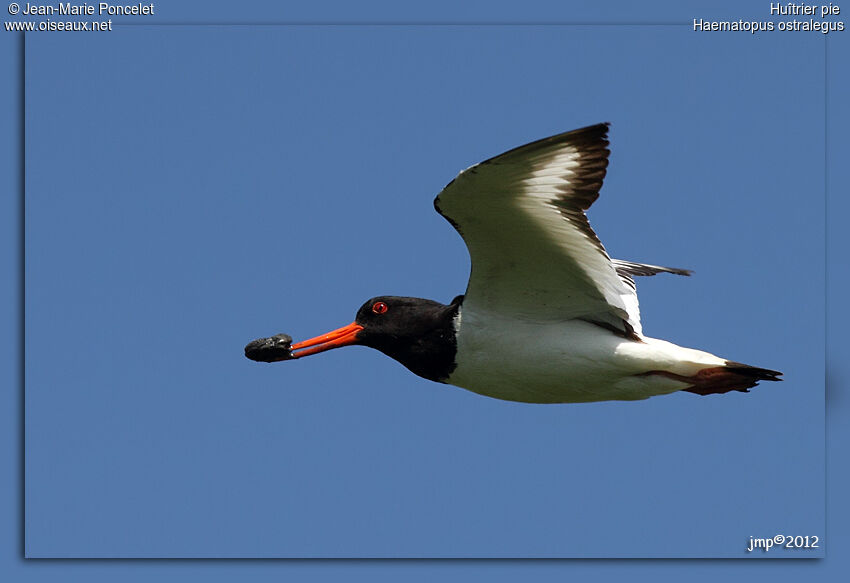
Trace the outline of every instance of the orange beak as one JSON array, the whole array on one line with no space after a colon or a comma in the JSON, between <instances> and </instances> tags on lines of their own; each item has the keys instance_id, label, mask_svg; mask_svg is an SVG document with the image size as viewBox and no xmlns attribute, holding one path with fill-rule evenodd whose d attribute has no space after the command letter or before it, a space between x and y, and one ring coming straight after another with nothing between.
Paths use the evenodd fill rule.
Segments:
<instances>
[{"instance_id":1,"label":"orange beak","mask_svg":"<svg viewBox=\"0 0 850 583\"><path fill-rule=\"evenodd\" d=\"M357 335L364 327L354 322L353 323L319 336L291 345L292 354L292 358L298 358L326 351L332 349L353 344L357 341ZM293 352L299 349L299 352Z\"/></svg>"}]
</instances>

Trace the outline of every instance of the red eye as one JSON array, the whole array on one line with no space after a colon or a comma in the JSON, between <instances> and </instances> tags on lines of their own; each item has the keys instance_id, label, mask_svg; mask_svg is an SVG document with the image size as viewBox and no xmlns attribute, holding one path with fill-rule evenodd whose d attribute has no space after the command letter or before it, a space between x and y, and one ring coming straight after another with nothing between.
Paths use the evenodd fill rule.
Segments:
<instances>
[{"instance_id":1,"label":"red eye","mask_svg":"<svg viewBox=\"0 0 850 583\"><path fill-rule=\"evenodd\" d=\"M372 311L376 314L383 314L388 311L388 306L383 302L376 302L372 307Z\"/></svg>"}]
</instances>

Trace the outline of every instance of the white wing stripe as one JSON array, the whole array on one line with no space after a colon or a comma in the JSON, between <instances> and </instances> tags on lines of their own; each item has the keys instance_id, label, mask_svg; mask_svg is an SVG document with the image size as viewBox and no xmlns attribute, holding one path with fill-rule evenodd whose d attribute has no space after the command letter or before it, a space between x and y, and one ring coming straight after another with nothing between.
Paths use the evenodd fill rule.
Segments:
<instances>
[{"instance_id":1,"label":"white wing stripe","mask_svg":"<svg viewBox=\"0 0 850 583\"><path fill-rule=\"evenodd\" d=\"M538 320L582 318L607 324L626 332L640 327L636 295L623 281L588 223L584 212L598 196L607 165L607 126L600 124L541 140L516 148L464 171L442 191L435 202L437 208L461 233L469 249L473 265L465 302L479 310Z\"/></svg>"}]
</instances>

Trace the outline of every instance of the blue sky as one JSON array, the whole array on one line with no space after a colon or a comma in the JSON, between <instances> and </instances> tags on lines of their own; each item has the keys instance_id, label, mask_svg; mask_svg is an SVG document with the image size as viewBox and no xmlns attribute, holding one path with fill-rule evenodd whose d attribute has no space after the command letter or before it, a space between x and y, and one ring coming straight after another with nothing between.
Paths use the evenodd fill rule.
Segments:
<instances>
[{"instance_id":1,"label":"blue sky","mask_svg":"<svg viewBox=\"0 0 850 583\"><path fill-rule=\"evenodd\" d=\"M814 36L697 35L685 27L424 27L281 26L275 27L133 27L102 37L31 35L27 42L26 547L33 557L524 556L743 557L748 537L783 533L824 535L824 231L823 37ZM283 331L301 339L349 322L363 299L385 293L449 300L464 289L469 262L461 240L431 208L432 198L460 169L526 141L599 121L611 121L612 166L590 220L614 257L692 268L692 279L661 277L638 282L646 333L787 373L785 383L711 399L682 394L640 402L545 407L499 402L419 379L377 352L351 347L295 363L259 365L240 356L245 341Z\"/></svg>"}]
</instances>

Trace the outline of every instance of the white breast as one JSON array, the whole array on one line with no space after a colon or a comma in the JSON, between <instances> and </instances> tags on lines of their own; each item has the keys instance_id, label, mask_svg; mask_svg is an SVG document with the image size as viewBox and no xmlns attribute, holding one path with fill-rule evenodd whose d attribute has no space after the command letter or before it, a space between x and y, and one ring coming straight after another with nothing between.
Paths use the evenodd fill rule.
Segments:
<instances>
[{"instance_id":1,"label":"white breast","mask_svg":"<svg viewBox=\"0 0 850 583\"><path fill-rule=\"evenodd\" d=\"M692 375L707 366L721 366L724 361L714 355L677 346L667 342L645 337L643 343L625 339L602 327L580 320L535 322L505 318L493 313L477 313L464 305L456 318L457 342L456 367L446 382L477 393L505 400L540 403L577 402L644 399L654 395L665 394L686 388L689 384L658 375L635 376L652 371L666 371L685 376Z\"/></svg>"}]
</instances>

